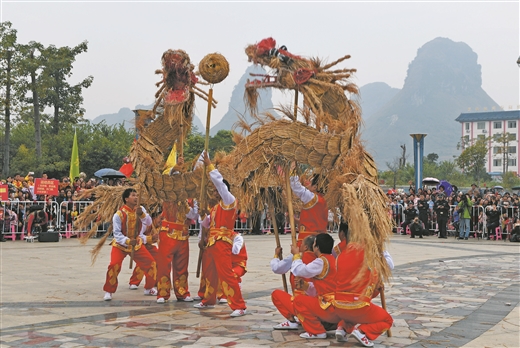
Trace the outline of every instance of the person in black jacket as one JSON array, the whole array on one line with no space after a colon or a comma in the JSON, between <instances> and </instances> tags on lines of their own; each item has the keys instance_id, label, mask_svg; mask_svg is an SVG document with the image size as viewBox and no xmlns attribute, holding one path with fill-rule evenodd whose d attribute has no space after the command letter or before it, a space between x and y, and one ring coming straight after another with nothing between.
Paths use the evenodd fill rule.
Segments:
<instances>
[{"instance_id":1,"label":"person in black jacket","mask_svg":"<svg viewBox=\"0 0 520 348\"><path fill-rule=\"evenodd\" d=\"M450 207L448 203L445 199L444 194L438 194L436 203L435 201L434 210L437 215L437 221L439 230L439 234L438 238L442 238L447 239L447 223L449 216Z\"/></svg>"},{"instance_id":2,"label":"person in black jacket","mask_svg":"<svg viewBox=\"0 0 520 348\"><path fill-rule=\"evenodd\" d=\"M405 220L402 225L403 230L402 234L406 234L406 227L413 222L414 218L418 215L416 210L414 206L414 202L413 201L409 201L407 206L405 210L404 209Z\"/></svg>"},{"instance_id":3,"label":"person in black jacket","mask_svg":"<svg viewBox=\"0 0 520 348\"><path fill-rule=\"evenodd\" d=\"M495 229L500 226L500 213L497 209L496 205L494 204L492 205L487 207L486 210L487 222L486 226L487 232L487 240L489 240L491 235L495 233Z\"/></svg>"},{"instance_id":4,"label":"person in black jacket","mask_svg":"<svg viewBox=\"0 0 520 348\"><path fill-rule=\"evenodd\" d=\"M424 194L421 194L419 199L417 203L417 207L419 211L419 218L422 222L424 226L425 230L427 228L428 224L428 220L429 204L427 200L425 198Z\"/></svg>"}]
</instances>

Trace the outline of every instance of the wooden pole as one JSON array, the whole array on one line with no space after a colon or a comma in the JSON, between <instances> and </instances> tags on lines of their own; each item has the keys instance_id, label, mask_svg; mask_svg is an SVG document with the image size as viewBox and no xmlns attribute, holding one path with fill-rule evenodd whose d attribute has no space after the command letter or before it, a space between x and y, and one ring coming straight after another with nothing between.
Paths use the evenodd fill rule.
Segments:
<instances>
[{"instance_id":1,"label":"wooden pole","mask_svg":"<svg viewBox=\"0 0 520 348\"><path fill-rule=\"evenodd\" d=\"M212 102L213 88L210 88L208 95L208 105L207 109L206 130L204 150L207 154L209 146L209 138L210 126L211 112ZM207 210L206 195L207 170L204 164L201 187L200 210ZM197 270L196 277L199 279L202 260L202 255L204 250L199 248L199 255L197 265ZM203 228L201 237L204 242L206 236ZM205 216L201 219L204 221Z\"/></svg>"},{"instance_id":2,"label":"wooden pole","mask_svg":"<svg viewBox=\"0 0 520 348\"><path fill-rule=\"evenodd\" d=\"M281 247L280 239L279 234L278 228L275 216L275 211L273 201L271 197L269 197L269 210L274 231L275 236L276 244L277 247ZM282 280L285 293L286 292L288 292L287 282L286 278L286 274L282 274ZM281 252L279 255L279 259L283 261L283 257Z\"/></svg>"},{"instance_id":3,"label":"wooden pole","mask_svg":"<svg viewBox=\"0 0 520 348\"><path fill-rule=\"evenodd\" d=\"M286 186L287 204L289 216L291 230L292 244L295 245L297 244L296 233L295 225L294 220L294 214L292 202L292 190L290 184L290 167L289 165L285 174L286 178Z\"/></svg>"},{"instance_id":4,"label":"wooden pole","mask_svg":"<svg viewBox=\"0 0 520 348\"><path fill-rule=\"evenodd\" d=\"M382 286L380 290L380 296L382 308L386 311L386 303L385 299L384 286ZM387 335L388 337L392 337L391 329L388 329L387 331Z\"/></svg>"},{"instance_id":5,"label":"wooden pole","mask_svg":"<svg viewBox=\"0 0 520 348\"><path fill-rule=\"evenodd\" d=\"M139 223L138 219L141 219L136 215L135 226L131 240L135 240L137 235L139 234ZM132 244L130 256L130 260L129 269L133 269L133 260L134 258L135 246L133 245ZM136 211L140 206L140 201L139 190L137 189L138 198L137 200Z\"/></svg>"}]
</instances>

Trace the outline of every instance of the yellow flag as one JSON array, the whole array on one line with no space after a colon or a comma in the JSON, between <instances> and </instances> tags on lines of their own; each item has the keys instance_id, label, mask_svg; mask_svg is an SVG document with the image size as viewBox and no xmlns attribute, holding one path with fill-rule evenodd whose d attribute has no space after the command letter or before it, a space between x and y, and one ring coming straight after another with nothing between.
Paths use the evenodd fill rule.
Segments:
<instances>
[{"instance_id":1,"label":"yellow flag","mask_svg":"<svg viewBox=\"0 0 520 348\"><path fill-rule=\"evenodd\" d=\"M172 168L177 164L177 161L176 156L177 158L176 144L174 144L170 153L165 164L165 169L163 172L164 176L165 175L169 174Z\"/></svg>"},{"instance_id":2,"label":"yellow flag","mask_svg":"<svg viewBox=\"0 0 520 348\"><path fill-rule=\"evenodd\" d=\"M70 171L69 176L72 182L76 177L79 177L80 170L79 169L79 161L78 148L76 131L75 131L72 149L72 152L70 166Z\"/></svg>"}]
</instances>

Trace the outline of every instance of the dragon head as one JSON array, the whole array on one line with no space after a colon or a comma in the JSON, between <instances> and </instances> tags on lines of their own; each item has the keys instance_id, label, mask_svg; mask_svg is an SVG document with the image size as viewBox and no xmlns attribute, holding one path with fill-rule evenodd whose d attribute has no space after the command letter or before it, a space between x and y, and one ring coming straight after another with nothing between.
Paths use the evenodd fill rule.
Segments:
<instances>
[{"instance_id":1,"label":"dragon head","mask_svg":"<svg viewBox=\"0 0 520 348\"><path fill-rule=\"evenodd\" d=\"M189 88L197 82L197 78L193 72L194 66L190 61L188 54L182 50L167 50L163 55L161 59L163 68L162 71L163 76L166 86L164 99L167 104L176 104L185 102L189 96Z\"/></svg>"}]
</instances>

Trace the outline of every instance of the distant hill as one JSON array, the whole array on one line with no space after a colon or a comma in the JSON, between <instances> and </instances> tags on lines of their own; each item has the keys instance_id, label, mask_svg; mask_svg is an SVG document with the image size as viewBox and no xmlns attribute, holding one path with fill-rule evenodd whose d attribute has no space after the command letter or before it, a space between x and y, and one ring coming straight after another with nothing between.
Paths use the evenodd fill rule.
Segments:
<instances>
[{"instance_id":1,"label":"distant hill","mask_svg":"<svg viewBox=\"0 0 520 348\"><path fill-rule=\"evenodd\" d=\"M245 118L248 123L254 122L247 110L244 101L245 85L248 79L252 80L255 77L250 76L250 73L262 74L266 74L265 70L259 66L252 65L248 67L234 88L228 105L228 110L226 113L218 123L210 129L210 135L213 136L220 130L231 130L233 126L238 120L238 114ZM272 88L267 88L265 89L259 89L258 111L261 113L269 110L274 113L275 112L269 109L273 109L272 96Z\"/></svg>"},{"instance_id":2,"label":"distant hill","mask_svg":"<svg viewBox=\"0 0 520 348\"><path fill-rule=\"evenodd\" d=\"M361 87L358 95L354 97L358 102L362 109L363 120L366 122L369 118L395 96L401 89L391 87L387 84L383 82L373 82L375 83L370 83Z\"/></svg>"},{"instance_id":3,"label":"distant hill","mask_svg":"<svg viewBox=\"0 0 520 348\"><path fill-rule=\"evenodd\" d=\"M134 109L130 109L126 107L120 109L118 113L101 115L93 119L91 122L95 124L105 121L107 125L124 124L125 129L131 129L135 127L135 123L134 119L135 115L132 110L140 109L149 110L153 109L153 104L145 105L137 104ZM192 125L197 127L198 131L203 133L205 129L200 119L196 114L194 117Z\"/></svg>"},{"instance_id":4,"label":"distant hill","mask_svg":"<svg viewBox=\"0 0 520 348\"><path fill-rule=\"evenodd\" d=\"M437 153L440 160L451 159L456 152L456 145L461 136L460 125L453 120L470 107L486 107L490 109L498 104L482 89L481 67L477 62L477 55L467 44L439 37L419 48L415 59L410 63L403 88L370 117L366 119L362 137L366 141L367 149L374 157L380 170L387 170L385 162L389 162L400 154L400 144L406 144L408 149L407 153L413 155L411 133L426 133L424 154Z\"/></svg>"}]
</instances>

